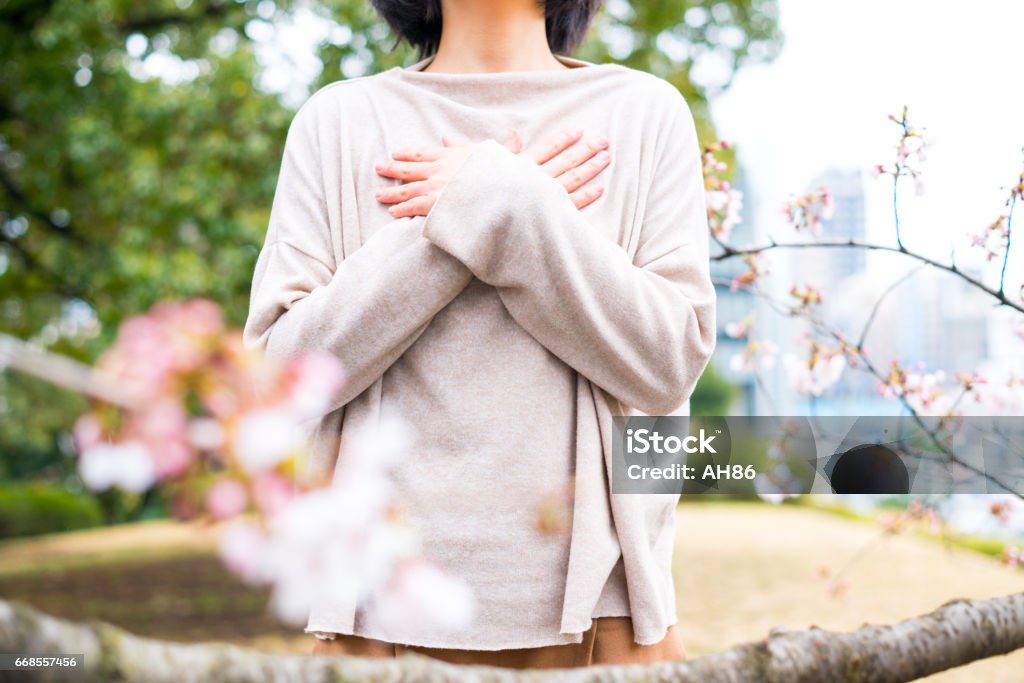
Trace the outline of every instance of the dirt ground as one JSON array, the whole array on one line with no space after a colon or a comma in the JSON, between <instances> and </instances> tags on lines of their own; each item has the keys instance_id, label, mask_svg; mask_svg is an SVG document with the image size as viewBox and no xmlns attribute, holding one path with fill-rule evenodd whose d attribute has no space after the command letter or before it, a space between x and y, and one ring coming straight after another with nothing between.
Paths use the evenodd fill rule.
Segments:
<instances>
[{"instance_id":1,"label":"dirt ground","mask_svg":"<svg viewBox=\"0 0 1024 683\"><path fill-rule=\"evenodd\" d=\"M1024 591L1024 571L1008 569L987 556L908 534L880 538L877 527L828 513L785 505L700 503L680 506L675 559L678 613L688 654L698 656L764 637L774 625L803 630L813 625L830 630L853 630L866 623L887 624L928 612L954 597L983 598ZM930 683L1019 683L1024 680L1024 650L925 678ZM848 588L842 598L831 597L817 571L820 565L837 571L847 565Z\"/></svg>"},{"instance_id":2,"label":"dirt ground","mask_svg":"<svg viewBox=\"0 0 1024 683\"><path fill-rule=\"evenodd\" d=\"M764 637L773 625L801 629L814 625L832 630L851 630L865 623L890 623L932 610L953 597L989 597L1024 590L1024 571L1004 569L989 557L907 534L881 539L875 526L803 507L731 502L687 504L680 508L675 563L680 624L689 656L698 656ZM99 529L0 543L0 598L24 600L52 614L78 620L98 617L141 635L172 640L233 642L275 652L309 653L314 638L278 625L267 611L268 592L245 587L224 570L213 553L217 529L160 520L109 529ZM925 679L932 683L1019 683L1024 680L1024 650ZM818 572L821 565L837 571L852 559L844 574L850 585L841 599L830 596Z\"/></svg>"}]
</instances>

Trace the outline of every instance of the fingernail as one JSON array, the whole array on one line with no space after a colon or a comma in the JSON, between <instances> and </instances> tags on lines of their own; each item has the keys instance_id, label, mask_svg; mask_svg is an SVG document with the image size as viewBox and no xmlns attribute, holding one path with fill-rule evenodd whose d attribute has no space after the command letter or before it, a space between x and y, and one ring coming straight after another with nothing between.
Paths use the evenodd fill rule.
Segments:
<instances>
[{"instance_id":1,"label":"fingernail","mask_svg":"<svg viewBox=\"0 0 1024 683\"><path fill-rule=\"evenodd\" d=\"M603 150L596 154L596 159L603 162L608 160L610 157L609 151Z\"/></svg>"},{"instance_id":2,"label":"fingernail","mask_svg":"<svg viewBox=\"0 0 1024 683\"><path fill-rule=\"evenodd\" d=\"M595 139L595 144L600 147L607 147L608 143L608 139L601 137L599 137Z\"/></svg>"}]
</instances>

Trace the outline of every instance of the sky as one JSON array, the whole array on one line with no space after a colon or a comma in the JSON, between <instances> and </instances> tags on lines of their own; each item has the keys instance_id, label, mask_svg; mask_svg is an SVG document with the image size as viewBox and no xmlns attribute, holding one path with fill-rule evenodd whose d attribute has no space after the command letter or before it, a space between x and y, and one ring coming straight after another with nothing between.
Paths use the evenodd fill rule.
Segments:
<instances>
[{"instance_id":1,"label":"sky","mask_svg":"<svg viewBox=\"0 0 1024 683\"><path fill-rule=\"evenodd\" d=\"M1000 214L1010 186L1024 166L1024 93L1020 47L1024 3L1014 0L980 0L970 3L927 0L861 0L853 4L836 0L780 0L780 24L786 43L774 63L742 68L730 89L712 100L712 113L720 137L737 144L741 164L748 173L758 227L773 230L780 222L777 206L790 194L808 191L814 175L829 167L867 168L892 160L900 129L886 118L908 106L910 122L925 129L932 142L923 170L924 194L916 198L911 183L901 201L901 222L907 247L947 259L951 242L963 248L969 234L987 226ZM867 178L868 237L875 241L892 241L891 180ZM1011 255L1015 276L1024 271L1024 238ZM958 248L958 262L967 263L967 252Z\"/></svg>"}]
</instances>

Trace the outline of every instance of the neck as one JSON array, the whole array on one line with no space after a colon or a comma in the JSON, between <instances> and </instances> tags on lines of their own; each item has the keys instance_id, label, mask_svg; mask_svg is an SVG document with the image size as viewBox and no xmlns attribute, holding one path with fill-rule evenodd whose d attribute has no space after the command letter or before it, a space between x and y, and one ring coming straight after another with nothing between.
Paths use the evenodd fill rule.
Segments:
<instances>
[{"instance_id":1,"label":"neck","mask_svg":"<svg viewBox=\"0 0 1024 683\"><path fill-rule=\"evenodd\" d=\"M569 68L554 57L547 42L544 13L535 0L442 0L443 28L437 52L424 71L434 72L485 73L490 72L563 70Z\"/></svg>"}]
</instances>

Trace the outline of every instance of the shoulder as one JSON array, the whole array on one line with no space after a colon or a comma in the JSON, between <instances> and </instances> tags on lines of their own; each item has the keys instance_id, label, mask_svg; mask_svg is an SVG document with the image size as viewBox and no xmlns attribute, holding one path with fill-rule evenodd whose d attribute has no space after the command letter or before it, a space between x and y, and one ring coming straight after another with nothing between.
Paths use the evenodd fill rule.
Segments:
<instances>
[{"instance_id":1,"label":"shoulder","mask_svg":"<svg viewBox=\"0 0 1024 683\"><path fill-rule=\"evenodd\" d=\"M630 118L646 128L653 142L658 143L666 136L683 137L696 136L695 118L686 97L673 83L653 73L621 64L611 62L601 65L607 72L606 84L610 85L606 94L630 109Z\"/></svg>"},{"instance_id":2,"label":"shoulder","mask_svg":"<svg viewBox=\"0 0 1024 683\"><path fill-rule=\"evenodd\" d=\"M690 108L686 99L679 89L669 81L653 73L616 63L609 63L604 66L616 74L621 86L628 90L633 97L631 101L640 106L667 113L678 114L682 113L690 114Z\"/></svg>"},{"instance_id":3,"label":"shoulder","mask_svg":"<svg viewBox=\"0 0 1024 683\"><path fill-rule=\"evenodd\" d=\"M652 143L660 147L663 140L671 138L688 142L697 137L696 122L690 105L683 93L671 82L653 73L619 64L609 64L608 67L614 71L618 82L615 97L631 108L631 119L641 123L648 129Z\"/></svg>"},{"instance_id":4,"label":"shoulder","mask_svg":"<svg viewBox=\"0 0 1024 683\"><path fill-rule=\"evenodd\" d=\"M305 100L293 115L292 127L315 126L318 120L337 121L339 117L347 117L359 113L360 107L365 107L368 101L368 93L381 79L386 78L387 70L373 74L334 81L320 87Z\"/></svg>"}]
</instances>

